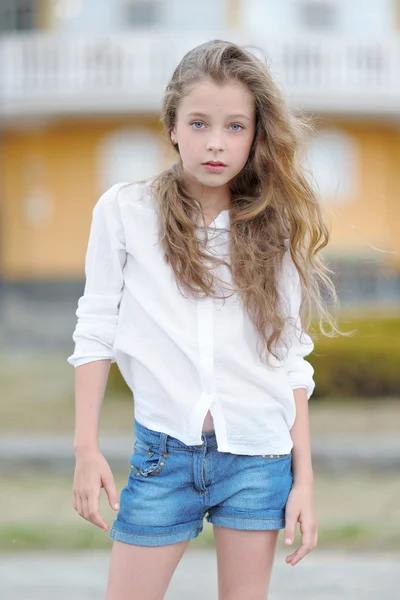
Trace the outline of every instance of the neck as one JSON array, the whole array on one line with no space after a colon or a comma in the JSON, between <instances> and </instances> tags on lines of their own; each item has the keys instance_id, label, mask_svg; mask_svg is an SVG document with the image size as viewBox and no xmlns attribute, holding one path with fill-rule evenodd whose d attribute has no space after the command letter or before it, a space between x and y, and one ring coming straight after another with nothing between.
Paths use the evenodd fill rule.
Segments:
<instances>
[{"instance_id":1,"label":"neck","mask_svg":"<svg viewBox=\"0 0 400 600\"><path fill-rule=\"evenodd\" d=\"M205 213L212 215L217 214L223 210L229 209L232 207L231 196L228 184L218 187L207 187L192 178L186 180L186 187L191 196L195 198L201 205Z\"/></svg>"}]
</instances>

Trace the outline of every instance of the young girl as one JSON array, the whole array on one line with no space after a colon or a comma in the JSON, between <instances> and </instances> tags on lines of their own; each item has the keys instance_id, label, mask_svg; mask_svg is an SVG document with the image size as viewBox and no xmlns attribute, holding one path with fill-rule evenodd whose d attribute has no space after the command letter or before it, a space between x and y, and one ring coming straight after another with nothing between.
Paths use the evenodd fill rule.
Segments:
<instances>
[{"instance_id":1,"label":"young girl","mask_svg":"<svg viewBox=\"0 0 400 600\"><path fill-rule=\"evenodd\" d=\"M74 506L80 516L107 531L108 527L99 512L100 489L104 487L111 506L119 511L110 532L113 543L106 600L161 600L189 541L202 531L204 515L213 526L217 555L220 600L266 599L279 530L285 528L285 543L292 545L299 521L302 544L286 558L287 565L295 565L317 545L308 413L308 401L314 389L313 367L303 358L314 350L308 330L312 299L319 313L321 332L324 319L338 331L322 301L317 281L324 283L332 299L337 300L327 267L317 253L328 244L329 234L314 194L302 171L298 155L301 125L289 112L264 63L242 47L218 39L194 48L183 57L166 89L160 119L180 160L152 180L114 185L100 197L94 209L86 259L86 287L78 304L74 354L67 359L75 368L76 425L74 447L76 465L73 488ZM111 362L116 362L134 396L134 444L128 480L119 500L111 471L97 444L99 414Z\"/></svg>"}]
</instances>

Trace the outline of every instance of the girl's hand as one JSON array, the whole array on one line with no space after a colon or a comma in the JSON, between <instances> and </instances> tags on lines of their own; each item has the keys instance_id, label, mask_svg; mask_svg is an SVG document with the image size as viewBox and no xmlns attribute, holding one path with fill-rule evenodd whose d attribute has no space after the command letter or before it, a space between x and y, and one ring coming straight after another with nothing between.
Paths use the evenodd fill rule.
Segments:
<instances>
[{"instance_id":1,"label":"girl's hand","mask_svg":"<svg viewBox=\"0 0 400 600\"><path fill-rule=\"evenodd\" d=\"M84 451L76 454L76 462L73 486L73 506L80 516L104 530L108 531L108 525L103 519L99 511L99 504L101 488L104 487L111 507L115 510L119 509L118 496L116 489L113 476L110 468L104 456L98 451Z\"/></svg>"},{"instance_id":2,"label":"girl's hand","mask_svg":"<svg viewBox=\"0 0 400 600\"><path fill-rule=\"evenodd\" d=\"M287 556L286 559L287 564L295 565L307 554L313 550L317 545L318 535L318 524L315 516L313 496L313 484L294 484L288 498L285 511L286 526L285 531L285 544L290 545L293 543L296 530L296 523L300 522L300 529L302 536L301 545L294 553Z\"/></svg>"}]
</instances>

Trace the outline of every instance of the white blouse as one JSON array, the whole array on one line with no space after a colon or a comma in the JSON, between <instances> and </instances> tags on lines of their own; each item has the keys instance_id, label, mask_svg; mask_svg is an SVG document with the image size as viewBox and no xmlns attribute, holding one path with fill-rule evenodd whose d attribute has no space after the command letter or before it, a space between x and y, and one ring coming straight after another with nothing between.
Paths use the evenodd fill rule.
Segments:
<instances>
[{"instance_id":1,"label":"white blouse","mask_svg":"<svg viewBox=\"0 0 400 600\"><path fill-rule=\"evenodd\" d=\"M288 454L294 446L290 434L296 415L293 388L306 388L308 399L314 391L313 368L304 358L314 349L313 341L302 329L299 315L300 291L298 274L287 252L282 273L281 296L287 315L293 317L297 327L285 328L290 347L280 362L272 357L273 365L268 367L260 361L256 346L257 338L256 331L236 292L227 299L191 299L183 296L178 288L172 268L165 262L161 245L157 245L159 216L156 200L149 192L149 183L118 183L104 193L94 207L85 263L86 284L76 312L78 319L72 338L75 343L75 351L66 361L75 367L95 360L110 359L117 364L134 397L134 416L143 425L153 430L167 433L188 445L202 445L202 428L207 411L211 411L219 451L240 454ZM230 213L228 209L221 212L208 227L209 237L207 252L224 253L226 260L229 255L229 235ZM224 266L216 273L229 283L229 270Z\"/></svg>"}]
</instances>

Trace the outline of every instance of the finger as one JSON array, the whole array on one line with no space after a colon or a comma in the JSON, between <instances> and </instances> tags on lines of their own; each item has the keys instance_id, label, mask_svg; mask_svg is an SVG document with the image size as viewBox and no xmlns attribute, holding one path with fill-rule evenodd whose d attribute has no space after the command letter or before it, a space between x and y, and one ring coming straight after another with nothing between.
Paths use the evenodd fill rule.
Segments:
<instances>
[{"instance_id":1,"label":"finger","mask_svg":"<svg viewBox=\"0 0 400 600\"><path fill-rule=\"evenodd\" d=\"M303 534L301 546L292 554L286 558L286 562L291 563L292 565L296 564L300 560L314 548L313 539L314 541L314 532L307 532Z\"/></svg>"},{"instance_id":2,"label":"finger","mask_svg":"<svg viewBox=\"0 0 400 600\"><path fill-rule=\"evenodd\" d=\"M301 545L299 549L297 549L295 553L289 557L287 557L286 561L293 566L296 564L310 552L311 552L312 548L310 546L302 545Z\"/></svg>"},{"instance_id":3,"label":"finger","mask_svg":"<svg viewBox=\"0 0 400 600\"><path fill-rule=\"evenodd\" d=\"M89 504L88 502L89 512L89 519L92 523L105 531L108 531L108 526L101 515L99 511L99 499L97 494L93 494L89 498Z\"/></svg>"},{"instance_id":4,"label":"finger","mask_svg":"<svg viewBox=\"0 0 400 600\"><path fill-rule=\"evenodd\" d=\"M72 499L73 503L73 506L74 510L77 510L77 502L76 493L73 489Z\"/></svg>"},{"instance_id":5,"label":"finger","mask_svg":"<svg viewBox=\"0 0 400 600\"><path fill-rule=\"evenodd\" d=\"M89 520L89 512L88 499L87 495L82 495L81 498L82 506L83 516L85 520Z\"/></svg>"},{"instance_id":6,"label":"finger","mask_svg":"<svg viewBox=\"0 0 400 600\"><path fill-rule=\"evenodd\" d=\"M76 497L77 511L80 517L84 518L83 513L82 503L81 496L78 494L76 494Z\"/></svg>"},{"instance_id":7,"label":"finger","mask_svg":"<svg viewBox=\"0 0 400 600\"><path fill-rule=\"evenodd\" d=\"M295 536L297 520L297 516L288 516L290 517L286 517L286 526L284 535L285 545L289 545L293 544Z\"/></svg>"},{"instance_id":8,"label":"finger","mask_svg":"<svg viewBox=\"0 0 400 600\"><path fill-rule=\"evenodd\" d=\"M103 486L108 498L109 503L112 509L117 510L119 509L119 500L113 477L109 477L103 478Z\"/></svg>"}]
</instances>

